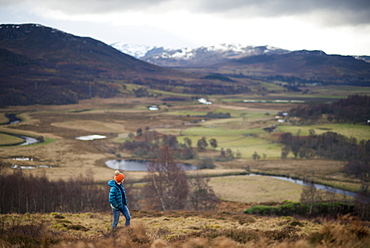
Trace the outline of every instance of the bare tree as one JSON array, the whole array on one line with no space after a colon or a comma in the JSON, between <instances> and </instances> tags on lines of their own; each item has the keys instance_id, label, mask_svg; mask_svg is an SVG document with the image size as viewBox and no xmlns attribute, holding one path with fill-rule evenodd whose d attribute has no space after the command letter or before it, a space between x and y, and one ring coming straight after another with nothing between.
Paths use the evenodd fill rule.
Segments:
<instances>
[{"instance_id":1,"label":"bare tree","mask_svg":"<svg viewBox=\"0 0 370 248\"><path fill-rule=\"evenodd\" d=\"M143 193L147 207L160 210L171 210L184 209L186 205L189 190L188 189L187 180L186 175L181 165L180 165L173 160L173 151L167 146L161 146L157 159L149 164L148 169L149 173L147 177L148 183L144 186Z\"/></svg>"},{"instance_id":2,"label":"bare tree","mask_svg":"<svg viewBox=\"0 0 370 248\"><path fill-rule=\"evenodd\" d=\"M204 177L199 174L197 174L195 178L189 180L189 187L190 191L189 196L189 208L197 211L204 210L213 210L217 205L220 201L218 197L215 194L212 188L208 185L209 179L204 178Z\"/></svg>"},{"instance_id":3,"label":"bare tree","mask_svg":"<svg viewBox=\"0 0 370 248\"><path fill-rule=\"evenodd\" d=\"M308 187L304 187L302 190L300 201L301 202L308 205L309 207L309 214L312 214L313 206L314 204L322 201L322 197L320 191L319 191L315 188L313 183L309 183L309 185Z\"/></svg>"}]
</instances>

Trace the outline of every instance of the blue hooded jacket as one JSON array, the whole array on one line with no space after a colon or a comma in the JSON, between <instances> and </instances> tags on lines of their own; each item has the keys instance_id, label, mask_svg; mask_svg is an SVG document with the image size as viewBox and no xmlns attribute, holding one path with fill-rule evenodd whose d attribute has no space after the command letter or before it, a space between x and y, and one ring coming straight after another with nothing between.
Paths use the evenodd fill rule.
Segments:
<instances>
[{"instance_id":1,"label":"blue hooded jacket","mask_svg":"<svg viewBox=\"0 0 370 248\"><path fill-rule=\"evenodd\" d=\"M111 188L110 189L109 198L109 202L112 208L119 210L123 209L123 205L127 205L128 204L128 200L126 194L123 184L120 184L120 185L115 182L115 180L110 180L108 183L108 184Z\"/></svg>"}]
</instances>

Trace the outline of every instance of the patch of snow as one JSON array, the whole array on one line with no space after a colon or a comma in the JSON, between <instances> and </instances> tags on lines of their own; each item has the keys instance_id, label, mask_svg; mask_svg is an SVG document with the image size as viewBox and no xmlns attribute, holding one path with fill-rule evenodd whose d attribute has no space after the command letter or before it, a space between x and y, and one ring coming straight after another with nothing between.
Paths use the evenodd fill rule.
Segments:
<instances>
[{"instance_id":1,"label":"patch of snow","mask_svg":"<svg viewBox=\"0 0 370 248\"><path fill-rule=\"evenodd\" d=\"M33 158L23 157L21 158L13 158L13 160L20 161L33 161Z\"/></svg>"},{"instance_id":2,"label":"patch of snow","mask_svg":"<svg viewBox=\"0 0 370 248\"><path fill-rule=\"evenodd\" d=\"M209 105L213 104L212 103L212 102L205 99L205 98L202 98L198 99L198 102L202 104Z\"/></svg>"},{"instance_id":3,"label":"patch of snow","mask_svg":"<svg viewBox=\"0 0 370 248\"><path fill-rule=\"evenodd\" d=\"M122 42L117 42L110 45L111 46L122 52L130 55L136 58L140 58L144 56L148 51L153 49L155 47L153 46L144 45L136 44L126 44Z\"/></svg>"},{"instance_id":4,"label":"patch of snow","mask_svg":"<svg viewBox=\"0 0 370 248\"><path fill-rule=\"evenodd\" d=\"M159 107L157 105L153 105L147 108L150 110L153 111L159 110Z\"/></svg>"},{"instance_id":5,"label":"patch of snow","mask_svg":"<svg viewBox=\"0 0 370 248\"><path fill-rule=\"evenodd\" d=\"M36 169L36 167L32 166L24 166L16 165L12 165L11 168L14 169Z\"/></svg>"},{"instance_id":6,"label":"patch of snow","mask_svg":"<svg viewBox=\"0 0 370 248\"><path fill-rule=\"evenodd\" d=\"M44 165L39 165L36 167L41 168L52 168L52 166Z\"/></svg>"},{"instance_id":7,"label":"patch of snow","mask_svg":"<svg viewBox=\"0 0 370 248\"><path fill-rule=\"evenodd\" d=\"M100 135L87 135L89 136L84 136L76 137L77 141L78 140L88 141L98 139L102 139L106 138L106 136Z\"/></svg>"}]
</instances>

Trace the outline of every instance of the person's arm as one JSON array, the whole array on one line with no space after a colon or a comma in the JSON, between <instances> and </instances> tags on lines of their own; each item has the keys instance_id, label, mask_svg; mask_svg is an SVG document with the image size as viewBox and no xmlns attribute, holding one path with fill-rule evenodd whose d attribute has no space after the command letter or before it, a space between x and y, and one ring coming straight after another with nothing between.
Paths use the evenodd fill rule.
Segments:
<instances>
[{"instance_id":1,"label":"person's arm","mask_svg":"<svg viewBox=\"0 0 370 248\"><path fill-rule=\"evenodd\" d=\"M113 187L110 189L109 200L111 207L117 210L119 210L119 208L116 198L116 192L117 190Z\"/></svg>"}]
</instances>

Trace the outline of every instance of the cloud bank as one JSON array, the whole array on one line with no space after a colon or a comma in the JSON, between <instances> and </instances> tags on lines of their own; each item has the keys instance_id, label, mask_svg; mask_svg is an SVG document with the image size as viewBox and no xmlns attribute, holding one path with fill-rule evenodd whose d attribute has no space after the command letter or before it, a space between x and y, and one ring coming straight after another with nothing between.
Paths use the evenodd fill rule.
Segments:
<instances>
[{"instance_id":1,"label":"cloud bank","mask_svg":"<svg viewBox=\"0 0 370 248\"><path fill-rule=\"evenodd\" d=\"M290 16L305 16L309 18L313 18L325 25L349 25L370 24L370 0L226 0L134 0L62 0L0 0L0 5L4 6L19 5L17 6L25 5L47 11L47 10L58 11L66 15L102 14L117 13L141 12L144 13L159 14L182 10L188 11L194 13L213 15L220 15L226 18L233 18L244 19L252 17L266 17L268 18Z\"/></svg>"}]
</instances>

